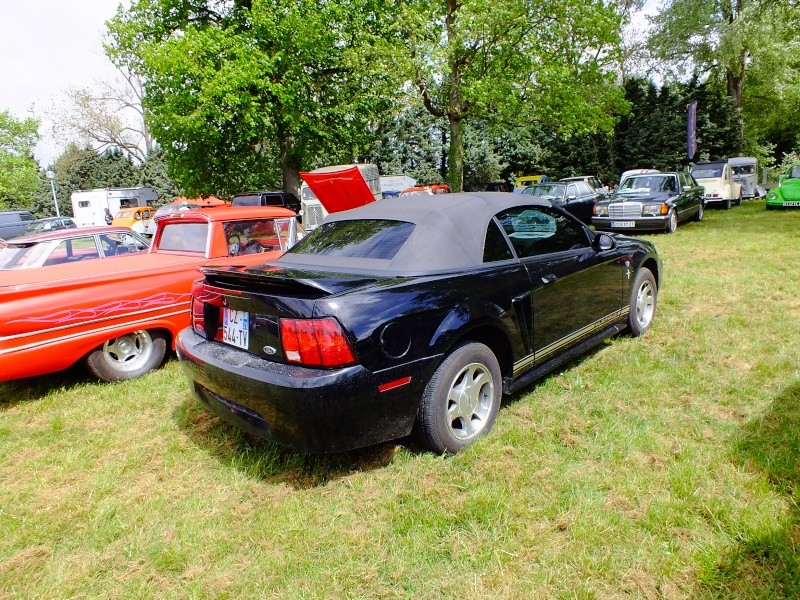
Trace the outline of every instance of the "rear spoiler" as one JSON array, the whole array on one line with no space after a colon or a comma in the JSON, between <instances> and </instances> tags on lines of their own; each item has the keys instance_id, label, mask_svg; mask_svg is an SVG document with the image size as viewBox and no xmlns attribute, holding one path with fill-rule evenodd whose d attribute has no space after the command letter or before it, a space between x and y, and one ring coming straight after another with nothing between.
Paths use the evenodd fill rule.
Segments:
<instances>
[{"instance_id":1,"label":"rear spoiler","mask_svg":"<svg viewBox=\"0 0 800 600\"><path fill-rule=\"evenodd\" d=\"M349 291L371 284L380 279L376 277L339 273L328 273L287 269L267 263L258 267L231 266L227 267L200 267L201 271L209 285L235 290L308 299L316 299Z\"/></svg>"}]
</instances>

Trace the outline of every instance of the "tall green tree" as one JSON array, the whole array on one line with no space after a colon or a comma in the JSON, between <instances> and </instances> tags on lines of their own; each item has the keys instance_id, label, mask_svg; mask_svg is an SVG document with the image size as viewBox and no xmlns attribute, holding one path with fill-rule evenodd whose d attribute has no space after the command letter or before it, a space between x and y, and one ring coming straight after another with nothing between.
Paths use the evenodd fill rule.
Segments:
<instances>
[{"instance_id":1,"label":"tall green tree","mask_svg":"<svg viewBox=\"0 0 800 600\"><path fill-rule=\"evenodd\" d=\"M0 209L17 208L27 208L39 182L39 168L33 157L33 150L39 138L38 130L39 124L36 119L30 118L20 120L13 117L9 111L0 111Z\"/></svg>"},{"instance_id":2,"label":"tall green tree","mask_svg":"<svg viewBox=\"0 0 800 600\"><path fill-rule=\"evenodd\" d=\"M656 28L649 43L652 50L675 75L697 73L723 84L740 121L740 137L749 130L752 144L770 134L779 133L786 123L774 127L785 116L796 113L797 101L800 97L797 56L797 32L800 27L800 6L793 0L667 0L659 13L652 18ZM752 101L753 109L747 109Z\"/></svg>"},{"instance_id":3,"label":"tall green tree","mask_svg":"<svg viewBox=\"0 0 800 600\"><path fill-rule=\"evenodd\" d=\"M382 19L391 12L392 3L375 0L338 0L334 2L253 0L228 2L176 0L137 0L128 11L120 11L110 24L112 40L107 50L117 64L124 64L143 77L145 93L143 101L153 134L163 150L173 176L188 193L228 196L248 188L281 187L298 192L300 171L332 157L348 163L366 147L367 123L385 107L387 90L396 89L390 81L393 71L382 63Z\"/></svg>"},{"instance_id":4,"label":"tall green tree","mask_svg":"<svg viewBox=\"0 0 800 600\"><path fill-rule=\"evenodd\" d=\"M491 119L513 127L536 123L549 123L566 134L611 128L613 108L620 105L621 96L610 67L615 64L620 28L620 17L614 5L597 0L555 0L548 2L537 0L419 0L403 4L399 24L407 50L409 75L419 90L426 108L434 115L447 120L449 127L449 183L454 190L462 189L464 178L464 125L471 118Z\"/></svg>"}]
</instances>

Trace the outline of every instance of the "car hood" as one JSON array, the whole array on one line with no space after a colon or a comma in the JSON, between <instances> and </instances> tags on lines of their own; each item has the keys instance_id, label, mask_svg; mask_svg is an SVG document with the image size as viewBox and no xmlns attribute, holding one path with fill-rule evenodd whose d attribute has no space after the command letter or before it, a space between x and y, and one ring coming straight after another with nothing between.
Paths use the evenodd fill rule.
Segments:
<instances>
[{"instance_id":1,"label":"car hood","mask_svg":"<svg viewBox=\"0 0 800 600\"><path fill-rule=\"evenodd\" d=\"M359 207L374 201L375 198L366 183L358 167L354 166L335 171L315 173L311 172L302 172L301 176L328 213L335 213Z\"/></svg>"},{"instance_id":2,"label":"car hood","mask_svg":"<svg viewBox=\"0 0 800 600\"><path fill-rule=\"evenodd\" d=\"M792 178L790 179L785 179L780 183L779 190L784 199L789 200L796 201L800 200L800 178Z\"/></svg>"},{"instance_id":3,"label":"car hood","mask_svg":"<svg viewBox=\"0 0 800 600\"><path fill-rule=\"evenodd\" d=\"M670 194L664 193L638 192L640 193L614 194L607 202L614 203L618 203L627 201L644 202L663 202L667 200L671 197Z\"/></svg>"}]
</instances>

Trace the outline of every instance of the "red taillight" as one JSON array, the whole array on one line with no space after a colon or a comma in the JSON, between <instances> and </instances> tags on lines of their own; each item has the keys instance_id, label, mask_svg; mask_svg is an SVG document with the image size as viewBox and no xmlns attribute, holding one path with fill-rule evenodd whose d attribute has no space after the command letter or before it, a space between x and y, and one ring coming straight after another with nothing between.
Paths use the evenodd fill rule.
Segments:
<instances>
[{"instance_id":1,"label":"red taillight","mask_svg":"<svg viewBox=\"0 0 800 600\"><path fill-rule=\"evenodd\" d=\"M285 358L288 363L311 366L338 367L352 365L357 361L339 323L333 317L319 319L280 319L280 326L281 342Z\"/></svg>"}]
</instances>

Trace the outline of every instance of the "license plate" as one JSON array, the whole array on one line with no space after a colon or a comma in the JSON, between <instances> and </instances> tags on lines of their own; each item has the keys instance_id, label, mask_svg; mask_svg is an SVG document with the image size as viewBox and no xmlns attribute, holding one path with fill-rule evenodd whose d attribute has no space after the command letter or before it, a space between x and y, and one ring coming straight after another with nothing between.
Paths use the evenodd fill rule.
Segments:
<instances>
[{"instance_id":1,"label":"license plate","mask_svg":"<svg viewBox=\"0 0 800 600\"><path fill-rule=\"evenodd\" d=\"M631 228L635 227L635 221L612 221L611 223L611 227L614 228Z\"/></svg>"},{"instance_id":2,"label":"license plate","mask_svg":"<svg viewBox=\"0 0 800 600\"><path fill-rule=\"evenodd\" d=\"M223 308L223 341L228 344L244 349L248 349L249 341L249 313L243 311L239 311Z\"/></svg>"},{"instance_id":3,"label":"license plate","mask_svg":"<svg viewBox=\"0 0 800 600\"><path fill-rule=\"evenodd\" d=\"M800 201L791 201L787 202L784 202L783 205L785 207L800 207Z\"/></svg>"}]
</instances>

